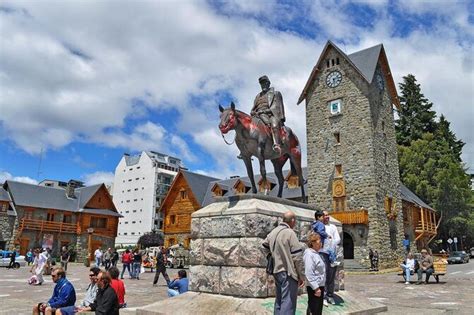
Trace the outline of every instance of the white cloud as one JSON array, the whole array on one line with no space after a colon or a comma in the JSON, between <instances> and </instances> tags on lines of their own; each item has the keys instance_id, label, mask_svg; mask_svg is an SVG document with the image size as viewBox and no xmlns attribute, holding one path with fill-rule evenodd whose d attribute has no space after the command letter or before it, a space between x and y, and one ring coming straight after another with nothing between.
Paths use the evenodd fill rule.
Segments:
<instances>
[{"instance_id":1,"label":"white cloud","mask_svg":"<svg viewBox=\"0 0 474 315\"><path fill-rule=\"evenodd\" d=\"M8 172L4 171L0 171L0 183L3 183L8 180L26 183L31 184L38 184L38 181L29 177L25 176L14 176Z\"/></svg>"},{"instance_id":2,"label":"white cloud","mask_svg":"<svg viewBox=\"0 0 474 315\"><path fill-rule=\"evenodd\" d=\"M83 175L82 177L86 186L94 185L103 183L107 186L108 185L112 185L114 180L114 173L110 172L97 171L97 172L92 173Z\"/></svg>"},{"instance_id":3,"label":"white cloud","mask_svg":"<svg viewBox=\"0 0 474 315\"><path fill-rule=\"evenodd\" d=\"M296 106L296 102L325 42L301 37L297 34L267 27L252 17L275 11L275 1L223 1L223 10L228 13L235 11L241 14L218 15L215 9L201 1L178 1L138 2L122 1L37 3L29 1L3 2L3 5L13 8L25 8L29 14L19 12L1 13L2 45L0 52L0 127L4 136L26 152L37 153L43 148L58 149L72 142L77 141L136 151L154 149L179 155L192 162L198 158L191 150L187 135L215 159L215 171L228 176L244 172L243 163L235 158L238 153L235 146L229 147L225 145L217 129L218 115L217 104L225 93L232 96L239 109L249 112L255 95L259 92L258 77L267 73L276 89L282 92L286 108L288 126L292 127L302 143L304 162L306 157L305 105ZM409 73L415 74L428 98L435 103L437 112L446 114L458 136L467 142L464 156L469 165L474 165L473 138L468 119L472 117L473 81L471 45L465 45L469 39L460 40L462 32L472 32L463 2L448 6L435 16L443 17L432 32L415 31L403 38L394 35L393 30L398 22L389 17L387 1L363 0L378 12L370 29L355 25L350 14L340 8L349 1L315 1L309 13L321 28L321 32L345 42L347 53L383 42L396 82ZM127 119L145 116L148 109L160 114L165 108L178 111L177 130L167 130L159 121L145 120L131 129ZM411 1L398 4L410 13L434 12L436 5L421 6ZM131 101L138 98L146 104L137 108Z\"/></svg>"}]
</instances>

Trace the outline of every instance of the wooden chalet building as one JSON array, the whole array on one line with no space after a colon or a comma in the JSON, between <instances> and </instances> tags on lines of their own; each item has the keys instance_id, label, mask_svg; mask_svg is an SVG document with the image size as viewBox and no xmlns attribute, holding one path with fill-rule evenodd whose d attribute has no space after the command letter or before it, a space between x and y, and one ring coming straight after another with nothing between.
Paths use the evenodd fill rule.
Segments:
<instances>
[{"instance_id":1,"label":"wooden chalet building","mask_svg":"<svg viewBox=\"0 0 474 315\"><path fill-rule=\"evenodd\" d=\"M184 170L180 170L176 176L159 210L165 219L163 231L165 237L164 242L165 248L177 244L182 244L187 250L189 247L190 236L191 228L191 214L202 207L207 188L210 182L218 180L204 175L194 173Z\"/></svg>"},{"instance_id":2,"label":"wooden chalet building","mask_svg":"<svg viewBox=\"0 0 474 315\"><path fill-rule=\"evenodd\" d=\"M94 249L100 246L103 248L114 247L119 217L121 216L117 211L110 195L104 184L100 184L86 187L77 187L79 182L70 180L66 188L59 188L35 185L12 181L6 181L3 186L16 212L16 217L13 228L12 243L19 248L21 254L25 254L29 248L38 247L51 247L53 256L58 256L61 246L75 247L79 259L83 259L87 254L89 245ZM89 244L89 235L92 243Z\"/></svg>"},{"instance_id":3,"label":"wooden chalet building","mask_svg":"<svg viewBox=\"0 0 474 315\"><path fill-rule=\"evenodd\" d=\"M409 238L413 248L421 249L426 246L437 234L437 223L439 219L434 209L430 207L404 185L401 183L400 190L402 204L404 228L404 232ZM236 177L228 179L213 181L209 183L203 202L203 207L214 202L217 197L238 195L251 193L251 186L248 177ZM370 220L367 209L348 209L346 206L341 208L339 203L333 202L333 209L327 209L332 217L340 221L343 225L366 229ZM297 178L288 171L285 180L282 196L283 198L301 202L301 192ZM258 193L264 193L268 188L268 196L277 196L278 187L276 176L272 173L267 173L269 186L264 187L260 175L255 176L255 181L258 185ZM344 250L346 258L353 258L354 242L351 235L344 233ZM401 215L395 211L396 207L391 199L386 198L385 203L386 216L397 216ZM303 167L303 174L306 179L307 173L307 169Z\"/></svg>"}]
</instances>

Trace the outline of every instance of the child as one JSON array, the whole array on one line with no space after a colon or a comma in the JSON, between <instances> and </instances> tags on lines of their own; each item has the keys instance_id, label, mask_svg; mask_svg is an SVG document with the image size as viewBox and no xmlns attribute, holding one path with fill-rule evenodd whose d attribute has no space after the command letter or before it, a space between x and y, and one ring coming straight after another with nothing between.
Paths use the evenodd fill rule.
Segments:
<instances>
[{"instance_id":1,"label":"child","mask_svg":"<svg viewBox=\"0 0 474 315\"><path fill-rule=\"evenodd\" d=\"M330 242L332 241L330 236L326 233L325 226L323 222L324 218L324 214L322 210L317 210L315 213L315 220L312 224L312 230L316 233L318 233L321 237L321 239L322 247L328 249L329 256L329 260L331 264L331 268L336 266L340 263L335 261L337 260L336 249L332 245Z\"/></svg>"}]
</instances>

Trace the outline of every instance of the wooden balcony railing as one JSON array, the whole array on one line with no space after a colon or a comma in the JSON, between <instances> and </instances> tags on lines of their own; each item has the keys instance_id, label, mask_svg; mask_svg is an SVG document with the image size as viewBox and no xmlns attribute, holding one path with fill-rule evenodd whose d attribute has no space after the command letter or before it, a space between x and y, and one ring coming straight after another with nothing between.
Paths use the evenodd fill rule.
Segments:
<instances>
[{"instance_id":1,"label":"wooden balcony railing","mask_svg":"<svg viewBox=\"0 0 474 315\"><path fill-rule=\"evenodd\" d=\"M78 225L76 224L59 222L42 220L35 219L23 218L21 220L19 228L21 231L26 230L38 230L48 232L71 233L77 233L78 229Z\"/></svg>"},{"instance_id":2,"label":"wooden balcony railing","mask_svg":"<svg viewBox=\"0 0 474 315\"><path fill-rule=\"evenodd\" d=\"M366 210L347 210L349 211L330 212L329 215L340 221L343 224L368 224L368 211Z\"/></svg>"},{"instance_id":3,"label":"wooden balcony railing","mask_svg":"<svg viewBox=\"0 0 474 315\"><path fill-rule=\"evenodd\" d=\"M435 234L437 233L437 230L436 215L434 211L428 209L420 208L420 219L417 223L415 230L416 233Z\"/></svg>"}]
</instances>

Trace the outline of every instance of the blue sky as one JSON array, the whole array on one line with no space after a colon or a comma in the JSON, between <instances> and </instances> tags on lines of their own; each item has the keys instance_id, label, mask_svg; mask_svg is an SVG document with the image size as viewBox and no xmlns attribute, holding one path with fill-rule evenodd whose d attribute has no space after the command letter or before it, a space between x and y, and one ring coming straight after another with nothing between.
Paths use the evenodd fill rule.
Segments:
<instances>
[{"instance_id":1,"label":"blue sky","mask_svg":"<svg viewBox=\"0 0 474 315\"><path fill-rule=\"evenodd\" d=\"M466 142L463 157L466 166L474 170L474 135L470 126L474 113L473 37L474 1L275 1L183 1L66 1L0 1L0 170L0 180L11 179L33 182L47 178L60 180L79 179L91 184L111 180L116 166L124 152L135 153L145 150L154 150L180 157L188 169L222 178L244 173L244 166L236 159L237 149L225 145L218 131L218 104L228 105L233 100L243 111L249 111L259 87L257 78L266 73L276 88L282 92L287 112L287 124L295 130L303 144L303 153L306 158L305 106L297 106L296 101L326 41L330 39L348 54L383 42L396 83L409 72L416 76L426 97L432 101L437 112L445 115L459 138Z\"/></svg>"}]
</instances>

